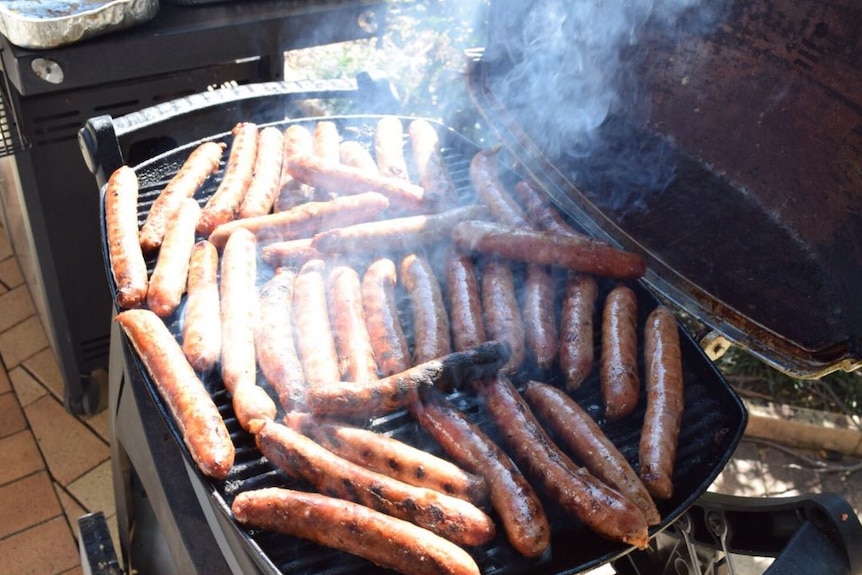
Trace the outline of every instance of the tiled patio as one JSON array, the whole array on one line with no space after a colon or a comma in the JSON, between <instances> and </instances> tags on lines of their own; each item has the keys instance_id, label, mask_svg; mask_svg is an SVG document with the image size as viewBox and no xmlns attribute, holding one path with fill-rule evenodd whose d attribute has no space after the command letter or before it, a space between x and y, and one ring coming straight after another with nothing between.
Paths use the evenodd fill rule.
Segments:
<instances>
[{"instance_id":1,"label":"tiled patio","mask_svg":"<svg viewBox=\"0 0 862 575\"><path fill-rule=\"evenodd\" d=\"M0 475L0 575L70 575L82 572L77 544L77 518L90 511L103 511L114 530L114 507L109 456L108 415L106 411L88 419L77 418L66 412L62 404L63 389L59 371L4 231L0 230L0 415L0 452L3 458ZM857 510L862 510L862 474L816 473L787 454L744 441L715 485L716 490L750 496L785 496L830 489L844 495Z\"/></svg>"}]
</instances>

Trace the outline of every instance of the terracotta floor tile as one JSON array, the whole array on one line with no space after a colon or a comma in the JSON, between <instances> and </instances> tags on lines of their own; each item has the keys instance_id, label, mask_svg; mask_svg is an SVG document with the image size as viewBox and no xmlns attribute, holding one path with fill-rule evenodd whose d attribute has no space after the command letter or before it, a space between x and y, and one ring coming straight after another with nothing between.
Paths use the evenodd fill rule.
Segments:
<instances>
[{"instance_id":1,"label":"terracotta floor tile","mask_svg":"<svg viewBox=\"0 0 862 575\"><path fill-rule=\"evenodd\" d=\"M20 364L23 360L48 347L49 343L40 321L37 316L32 316L8 330L0 335L0 354L7 369L12 369Z\"/></svg>"},{"instance_id":2,"label":"terracotta floor tile","mask_svg":"<svg viewBox=\"0 0 862 575\"><path fill-rule=\"evenodd\" d=\"M110 454L108 445L75 417L67 412L59 401L49 394L25 408L27 419L42 452L49 470L55 479L62 485L67 486L73 481L109 458Z\"/></svg>"},{"instance_id":3,"label":"terracotta floor tile","mask_svg":"<svg viewBox=\"0 0 862 575\"><path fill-rule=\"evenodd\" d=\"M48 347L31 356L23 360L22 365L32 376L58 398L64 398L64 381L52 349L53 348Z\"/></svg>"},{"instance_id":4,"label":"terracotta floor tile","mask_svg":"<svg viewBox=\"0 0 862 575\"><path fill-rule=\"evenodd\" d=\"M6 539L0 540L0 557L4 557L1 569L9 569L5 573L17 575L51 575L68 572L75 573L74 568L80 565L80 558L77 545L63 517L59 516Z\"/></svg>"},{"instance_id":5,"label":"terracotta floor tile","mask_svg":"<svg viewBox=\"0 0 862 575\"><path fill-rule=\"evenodd\" d=\"M83 419L84 423L87 425L105 441L110 443L109 415L109 411L105 409L94 415Z\"/></svg>"},{"instance_id":6,"label":"terracotta floor tile","mask_svg":"<svg viewBox=\"0 0 862 575\"><path fill-rule=\"evenodd\" d=\"M27 424L17 399L12 391L0 395L0 438L13 434L26 429Z\"/></svg>"},{"instance_id":7,"label":"terracotta floor tile","mask_svg":"<svg viewBox=\"0 0 862 575\"><path fill-rule=\"evenodd\" d=\"M115 514L115 504L113 490L111 461L107 460L68 485L67 489L84 508L90 512L102 511L107 516Z\"/></svg>"},{"instance_id":8,"label":"terracotta floor tile","mask_svg":"<svg viewBox=\"0 0 862 575\"><path fill-rule=\"evenodd\" d=\"M7 287L11 289L19 286L24 283L23 275L19 264L16 258L8 258L0 262L0 282Z\"/></svg>"},{"instance_id":9,"label":"terracotta floor tile","mask_svg":"<svg viewBox=\"0 0 862 575\"><path fill-rule=\"evenodd\" d=\"M0 488L0 538L14 534L44 522L56 516L61 516L63 512L52 486L51 477L45 472L40 472L26 477L6 485Z\"/></svg>"},{"instance_id":10,"label":"terracotta floor tile","mask_svg":"<svg viewBox=\"0 0 862 575\"><path fill-rule=\"evenodd\" d=\"M54 488L70 527L73 534L77 538L79 534L78 518L89 512L77 502L73 496L57 483L54 483Z\"/></svg>"},{"instance_id":11,"label":"terracotta floor tile","mask_svg":"<svg viewBox=\"0 0 862 575\"><path fill-rule=\"evenodd\" d=\"M5 369L0 366L0 394L3 394L13 390L10 378Z\"/></svg>"},{"instance_id":12,"label":"terracotta floor tile","mask_svg":"<svg viewBox=\"0 0 862 575\"><path fill-rule=\"evenodd\" d=\"M29 430L25 430L0 439L0 451L4 458L4 463L0 468L0 485L6 484L46 468L36 443Z\"/></svg>"},{"instance_id":13,"label":"terracotta floor tile","mask_svg":"<svg viewBox=\"0 0 862 575\"><path fill-rule=\"evenodd\" d=\"M59 574L60 575L84 575L82 566L79 563L79 565L67 571L65 571Z\"/></svg>"},{"instance_id":14,"label":"terracotta floor tile","mask_svg":"<svg viewBox=\"0 0 862 575\"><path fill-rule=\"evenodd\" d=\"M0 332L5 331L15 325L36 314L29 291L26 286L22 285L0 295Z\"/></svg>"},{"instance_id":15,"label":"terracotta floor tile","mask_svg":"<svg viewBox=\"0 0 862 575\"><path fill-rule=\"evenodd\" d=\"M13 252L10 240L9 239L8 234L5 228L0 229L0 260L4 260L13 256Z\"/></svg>"},{"instance_id":16,"label":"terracotta floor tile","mask_svg":"<svg viewBox=\"0 0 862 575\"><path fill-rule=\"evenodd\" d=\"M42 385L27 371L20 366L13 369L9 374L10 379L15 393L21 406L26 407L35 401L48 393L47 389Z\"/></svg>"}]
</instances>

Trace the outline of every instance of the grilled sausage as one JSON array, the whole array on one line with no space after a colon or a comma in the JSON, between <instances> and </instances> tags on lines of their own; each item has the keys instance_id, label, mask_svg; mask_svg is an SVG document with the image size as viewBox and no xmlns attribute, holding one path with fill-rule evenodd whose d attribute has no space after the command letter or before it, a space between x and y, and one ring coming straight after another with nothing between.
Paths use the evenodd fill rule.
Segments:
<instances>
[{"instance_id":1,"label":"grilled sausage","mask_svg":"<svg viewBox=\"0 0 862 575\"><path fill-rule=\"evenodd\" d=\"M474 263L469 256L457 253L453 250L447 255L446 266L446 283L451 332L453 347L456 351L462 351L487 340L484 323L480 290Z\"/></svg>"},{"instance_id":2,"label":"grilled sausage","mask_svg":"<svg viewBox=\"0 0 862 575\"><path fill-rule=\"evenodd\" d=\"M371 417L393 412L418 400L420 389L434 387L449 391L463 386L466 381L496 373L509 357L508 348L503 342L491 341L462 352L456 352L412 367L400 373L373 382L362 384L332 381L310 386L307 392L307 404L314 415L327 415Z\"/></svg>"},{"instance_id":3,"label":"grilled sausage","mask_svg":"<svg viewBox=\"0 0 862 575\"><path fill-rule=\"evenodd\" d=\"M235 449L223 420L209 393L186 359L178 343L163 321L151 311L142 309L124 311L116 315L116 319L128 337L169 410L193 459L204 474L218 480L224 480L234 463Z\"/></svg>"},{"instance_id":4,"label":"grilled sausage","mask_svg":"<svg viewBox=\"0 0 862 575\"><path fill-rule=\"evenodd\" d=\"M187 285L187 294L182 325L182 349L189 362L197 372L208 372L214 368L220 357L221 351L221 318L218 279L218 253L214 246L204 239L194 245L190 258Z\"/></svg>"},{"instance_id":5,"label":"grilled sausage","mask_svg":"<svg viewBox=\"0 0 862 575\"><path fill-rule=\"evenodd\" d=\"M331 421L321 420L307 414L289 413L284 418L286 425L310 438L323 447L344 458L370 470L386 475L408 484L433 490L480 505L487 501L488 491L484 478L465 471L453 463L394 438L371 430Z\"/></svg>"},{"instance_id":6,"label":"grilled sausage","mask_svg":"<svg viewBox=\"0 0 862 575\"><path fill-rule=\"evenodd\" d=\"M519 228L491 222L477 221L464 221L452 227L452 239L459 248L519 261L578 270L602 276L633 279L641 277L645 271L645 261L638 254L618 249L593 239L558 235L553 233Z\"/></svg>"},{"instance_id":7,"label":"grilled sausage","mask_svg":"<svg viewBox=\"0 0 862 575\"><path fill-rule=\"evenodd\" d=\"M404 136L402 120L394 116L384 116L379 119L376 126L374 144L376 162L380 175L411 181L404 155Z\"/></svg>"},{"instance_id":8,"label":"grilled sausage","mask_svg":"<svg viewBox=\"0 0 862 575\"><path fill-rule=\"evenodd\" d=\"M396 295L397 274L394 262L387 258L380 258L370 264L363 275L361 286L363 308L378 370L385 377L407 370L411 365L411 358L409 348L398 313Z\"/></svg>"},{"instance_id":9,"label":"grilled sausage","mask_svg":"<svg viewBox=\"0 0 862 575\"><path fill-rule=\"evenodd\" d=\"M338 163L326 161L314 156L294 156L289 159L289 171L297 179L316 188L334 189L343 194L351 194L374 191L384 194L397 206L401 208L426 210L436 208L439 199L433 194L426 191L422 187L400 179L367 173L360 169Z\"/></svg>"},{"instance_id":10,"label":"grilled sausage","mask_svg":"<svg viewBox=\"0 0 862 575\"><path fill-rule=\"evenodd\" d=\"M518 228L531 228L523 211L504 187L498 176L496 165L496 150L483 150L473 156L469 169L470 181L480 200L488 206L495 220L503 224Z\"/></svg>"},{"instance_id":11,"label":"grilled sausage","mask_svg":"<svg viewBox=\"0 0 862 575\"><path fill-rule=\"evenodd\" d=\"M266 215L232 221L218 226L209 236L209 240L219 248L223 247L229 236L237 229L251 230L259 243L265 243L310 237L323 229L344 226L373 219L389 207L389 202L385 196L371 192L351 196L341 197L328 201L302 203L288 210Z\"/></svg>"},{"instance_id":12,"label":"grilled sausage","mask_svg":"<svg viewBox=\"0 0 862 575\"><path fill-rule=\"evenodd\" d=\"M514 187L514 194L525 213L527 219L534 229L552 232L560 235L586 238L587 236L579 232L569 225L555 207L551 205L531 183L521 180Z\"/></svg>"},{"instance_id":13,"label":"grilled sausage","mask_svg":"<svg viewBox=\"0 0 862 575\"><path fill-rule=\"evenodd\" d=\"M537 557L545 551L550 543L550 526L538 495L510 457L479 428L440 394L429 390L422 394L422 400L410 405L411 413L428 433L433 436L454 461L466 469L484 478L489 490L491 502L501 521L509 542L518 552L528 557Z\"/></svg>"},{"instance_id":14,"label":"grilled sausage","mask_svg":"<svg viewBox=\"0 0 862 575\"><path fill-rule=\"evenodd\" d=\"M502 370L513 374L523 364L525 357L525 332L515 292L514 277L508 262L494 259L484 263L481 270L481 282L480 286L485 330L488 338L506 342L511 350L511 357Z\"/></svg>"},{"instance_id":15,"label":"grilled sausage","mask_svg":"<svg viewBox=\"0 0 862 575\"><path fill-rule=\"evenodd\" d=\"M353 140L346 140L341 142L339 149L339 154L340 162L345 165L354 167L371 174L379 174L378 166L370 152L361 144L357 141Z\"/></svg>"},{"instance_id":16,"label":"grilled sausage","mask_svg":"<svg viewBox=\"0 0 862 575\"><path fill-rule=\"evenodd\" d=\"M255 353L258 365L266 380L275 392L282 407L287 411L304 408L305 381L294 337L294 328L292 315L294 290L296 271L291 268L280 267L275 270L275 274L263 286L258 297L259 313L254 332Z\"/></svg>"},{"instance_id":17,"label":"grilled sausage","mask_svg":"<svg viewBox=\"0 0 862 575\"><path fill-rule=\"evenodd\" d=\"M267 488L240 493L230 507L234 518L241 524L307 539L330 548L347 552L364 558L383 568L396 570L406 575L479 575L479 568L467 552L451 542L409 522L398 519L361 505L324 495L277 488Z\"/></svg>"},{"instance_id":18,"label":"grilled sausage","mask_svg":"<svg viewBox=\"0 0 862 575\"><path fill-rule=\"evenodd\" d=\"M137 308L145 302L148 285L148 272L138 239L137 205L139 189L138 179L133 169L127 166L122 166L113 172L106 187L105 198L105 209L106 231L111 270L117 291L116 300L121 309Z\"/></svg>"},{"instance_id":19,"label":"grilled sausage","mask_svg":"<svg viewBox=\"0 0 862 575\"><path fill-rule=\"evenodd\" d=\"M338 127L334 122L324 120L316 123L312 136L313 155L327 164L336 165L340 164L340 136ZM292 168L288 168L294 177L313 187L313 198L318 201L324 201L333 199L341 194L341 190L327 182L320 181L314 184L299 178ZM300 156L293 156L290 161Z\"/></svg>"},{"instance_id":20,"label":"grilled sausage","mask_svg":"<svg viewBox=\"0 0 862 575\"><path fill-rule=\"evenodd\" d=\"M637 362L638 345L637 326L637 301L634 292L624 284L618 284L607 294L603 309L601 341L600 379L605 412L605 417L612 421L618 420L630 414L636 406L639 398L640 384Z\"/></svg>"},{"instance_id":21,"label":"grilled sausage","mask_svg":"<svg viewBox=\"0 0 862 575\"><path fill-rule=\"evenodd\" d=\"M529 264L526 269L526 275L522 289L521 314L525 337L526 348L538 366L543 369L550 369L559 354L560 342L556 316L554 312L556 308L555 301L555 279L548 268L534 264Z\"/></svg>"},{"instance_id":22,"label":"grilled sausage","mask_svg":"<svg viewBox=\"0 0 862 575\"><path fill-rule=\"evenodd\" d=\"M424 245L436 244L448 238L454 225L465 219L479 219L487 215L487 210L481 206L476 205L456 208L430 215L406 216L377 221L370 221L342 227L336 227L316 233L311 244L322 253L335 254L366 252L372 253L384 249L388 251L409 251Z\"/></svg>"},{"instance_id":23,"label":"grilled sausage","mask_svg":"<svg viewBox=\"0 0 862 575\"><path fill-rule=\"evenodd\" d=\"M338 366L341 378L347 381L364 382L377 379L377 366L367 326L362 300L361 281L357 272L347 265L336 265L329 270L327 277L327 300L329 308L329 318L338 359Z\"/></svg>"},{"instance_id":24,"label":"grilled sausage","mask_svg":"<svg viewBox=\"0 0 862 575\"><path fill-rule=\"evenodd\" d=\"M276 196L279 193L283 158L283 133L278 129L272 126L268 126L259 131L256 159L252 179L239 208L238 218L245 218L268 214L272 209Z\"/></svg>"},{"instance_id":25,"label":"grilled sausage","mask_svg":"<svg viewBox=\"0 0 862 575\"><path fill-rule=\"evenodd\" d=\"M439 137L435 128L430 122L422 119L415 119L410 122L408 130L411 142L414 162L418 175L418 180L421 186L444 199L446 204L452 206L458 204L457 190L442 155Z\"/></svg>"},{"instance_id":26,"label":"grilled sausage","mask_svg":"<svg viewBox=\"0 0 862 575\"><path fill-rule=\"evenodd\" d=\"M497 377L474 381L473 385L503 436L503 440L520 468L565 511L576 516L587 526L605 538L630 544L642 549L647 547L649 538L646 519L638 507L597 479L584 469L577 466L555 445L536 419L529 407L508 379L501 373Z\"/></svg>"},{"instance_id":27,"label":"grilled sausage","mask_svg":"<svg viewBox=\"0 0 862 575\"><path fill-rule=\"evenodd\" d=\"M560 320L560 340L559 363L567 389L576 390L592 371L595 353L593 315L598 296L598 285L592 276L569 271L566 278Z\"/></svg>"},{"instance_id":28,"label":"grilled sausage","mask_svg":"<svg viewBox=\"0 0 862 575\"><path fill-rule=\"evenodd\" d=\"M176 215L169 223L150 280L147 296L147 307L163 318L171 316L180 303L186 288L190 259L195 240L195 226L201 210L196 200L189 198L184 198Z\"/></svg>"},{"instance_id":29,"label":"grilled sausage","mask_svg":"<svg viewBox=\"0 0 862 575\"><path fill-rule=\"evenodd\" d=\"M338 359L328 315L328 305L326 299L325 272L325 261L313 258L301 266L295 284L293 306L293 316L296 333L300 336L296 340L305 379L309 386L338 380L340 376L338 368Z\"/></svg>"},{"instance_id":30,"label":"grilled sausage","mask_svg":"<svg viewBox=\"0 0 862 575\"><path fill-rule=\"evenodd\" d=\"M300 238L302 239L289 240L267 244L261 248L261 258L269 265L274 268L285 266L301 267L304 263L312 259L322 259L322 254L312 247L312 238Z\"/></svg>"},{"instance_id":31,"label":"grilled sausage","mask_svg":"<svg viewBox=\"0 0 862 575\"><path fill-rule=\"evenodd\" d=\"M635 471L622 454L608 438L596 422L573 399L560 389L546 384L532 381L527 384L524 397L539 420L545 423L559 442L580 460L591 473L634 503L641 509L649 525L656 525L660 523L661 518L653 500Z\"/></svg>"},{"instance_id":32,"label":"grilled sausage","mask_svg":"<svg viewBox=\"0 0 862 575\"><path fill-rule=\"evenodd\" d=\"M290 173L288 167L288 158L295 155L307 155L313 153L313 137L311 131L301 124L292 124L283 131L283 156L281 170L280 188L273 206L273 212L279 212L284 211L311 199L313 191L311 187L296 180Z\"/></svg>"},{"instance_id":33,"label":"grilled sausage","mask_svg":"<svg viewBox=\"0 0 862 575\"><path fill-rule=\"evenodd\" d=\"M254 332L258 313L255 282L257 269L256 241L250 231L241 229L233 233L226 243L222 259L220 286L222 329L221 374L225 387L232 396L233 407L240 425L253 434L262 421L274 419L277 410L276 405L264 389L257 385L257 377Z\"/></svg>"},{"instance_id":34,"label":"grilled sausage","mask_svg":"<svg viewBox=\"0 0 862 575\"><path fill-rule=\"evenodd\" d=\"M451 352L450 331L448 316L443 299L441 288L429 261L425 257L410 253L400 262L401 280L407 292L412 314L413 356L413 364L420 364L442 356Z\"/></svg>"},{"instance_id":35,"label":"grilled sausage","mask_svg":"<svg viewBox=\"0 0 862 575\"><path fill-rule=\"evenodd\" d=\"M218 170L226 145L220 142L204 142L196 147L188 157L179 170L160 193L148 211L147 218L140 231L139 239L142 250L146 253L152 252L160 247L168 222L174 217L182 199L193 197L209 176Z\"/></svg>"},{"instance_id":36,"label":"grilled sausage","mask_svg":"<svg viewBox=\"0 0 862 575\"><path fill-rule=\"evenodd\" d=\"M668 500L673 494L673 472L678 438L684 406L684 389L681 354L677 322L670 308L659 305L648 317L644 331L644 354L646 374L647 404L639 450L640 466L640 476L654 497Z\"/></svg>"},{"instance_id":37,"label":"grilled sausage","mask_svg":"<svg viewBox=\"0 0 862 575\"><path fill-rule=\"evenodd\" d=\"M471 546L485 544L495 535L494 522L477 507L466 501L429 489L413 486L367 469L343 458L322 447L311 439L284 425L269 420L256 434L256 445L268 460L291 476L300 477L312 485L318 491L362 504L381 512L419 525L457 544Z\"/></svg>"},{"instance_id":38,"label":"grilled sausage","mask_svg":"<svg viewBox=\"0 0 862 575\"><path fill-rule=\"evenodd\" d=\"M235 219L241 203L251 183L253 176L258 144L258 129L256 124L249 122L236 124L232 131L233 140L222 180L214 193L207 201L203 209L196 228L199 234L207 236L219 225Z\"/></svg>"}]
</instances>

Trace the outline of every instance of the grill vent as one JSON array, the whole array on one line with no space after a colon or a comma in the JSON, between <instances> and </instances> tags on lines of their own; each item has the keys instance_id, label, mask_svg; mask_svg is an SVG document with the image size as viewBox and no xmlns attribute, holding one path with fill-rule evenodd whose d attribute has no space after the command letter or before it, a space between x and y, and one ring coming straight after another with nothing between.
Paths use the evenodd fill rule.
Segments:
<instances>
[{"instance_id":1,"label":"grill vent","mask_svg":"<svg viewBox=\"0 0 862 575\"><path fill-rule=\"evenodd\" d=\"M8 96L9 90L6 76L2 75L3 83L0 89L0 157L12 155L25 149L24 143L16 121L14 111L11 105L11 101Z\"/></svg>"}]
</instances>

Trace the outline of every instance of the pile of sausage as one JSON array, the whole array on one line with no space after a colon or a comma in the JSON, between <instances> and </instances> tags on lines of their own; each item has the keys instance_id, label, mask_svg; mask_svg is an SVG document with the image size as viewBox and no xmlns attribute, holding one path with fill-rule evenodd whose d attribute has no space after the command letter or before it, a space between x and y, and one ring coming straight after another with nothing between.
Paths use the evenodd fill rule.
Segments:
<instances>
[{"instance_id":1,"label":"pile of sausage","mask_svg":"<svg viewBox=\"0 0 862 575\"><path fill-rule=\"evenodd\" d=\"M126 165L113 173L106 187L105 208L110 261L120 310L117 319L148 371L201 471L218 481L227 478L235 452L226 425L200 377L218 370L239 422L273 466L315 488L315 493L273 487L239 493L231 505L235 519L242 525L291 534L355 554L404 573L479 573L479 567L466 549L488 543L500 528L513 548L526 557L539 557L550 547L550 526L543 505L551 502L602 536L642 548L648 545L648 528L661 522L654 500L671 498L674 459L683 403L682 369L676 320L668 308L656 306L639 335L635 294L625 283L645 273L641 257L579 234L526 180L508 188L499 178L494 150L479 151L471 160L469 199L460 198L445 164L435 126L421 119L411 120L406 135L400 118L382 117L369 147L343 137L335 123L292 124L285 130L245 123L235 126L229 152L223 142L200 143L160 193L138 228L138 176ZM630 418L642 392L637 358L642 337L646 402L637 473L591 417L570 397L597 365L606 419ZM403 409L441 446L445 459L364 427L369 418ZM447 398L453 390L475 395L496 429L490 435ZM526 363L563 374L560 386L518 379ZM224 160L223 175L211 197L194 199L206 181L216 177ZM596 277L610 278L613 286L601 302ZM179 340L166 325L171 318L182 320ZM595 330L592 317L600 306L601 325ZM406 142L414 160L408 168ZM145 257L156 263L149 274Z\"/></svg>"}]
</instances>

